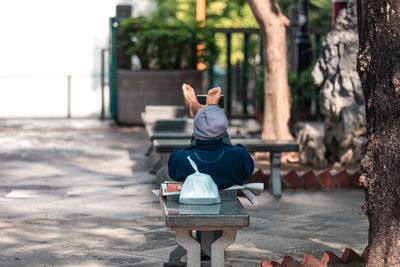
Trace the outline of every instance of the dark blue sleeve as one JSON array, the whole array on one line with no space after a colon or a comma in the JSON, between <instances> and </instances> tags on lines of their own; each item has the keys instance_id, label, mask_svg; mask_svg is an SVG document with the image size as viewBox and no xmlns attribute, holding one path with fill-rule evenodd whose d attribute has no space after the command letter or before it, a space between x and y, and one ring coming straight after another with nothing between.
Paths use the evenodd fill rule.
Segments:
<instances>
[{"instance_id":1,"label":"dark blue sleeve","mask_svg":"<svg viewBox=\"0 0 400 267\"><path fill-rule=\"evenodd\" d=\"M170 154L168 162L168 173L170 178L175 181L180 181L178 182L184 181L184 177L181 177L181 175L179 175L177 165L178 160L177 160L179 152L182 150L180 149L176 149Z\"/></svg>"},{"instance_id":2,"label":"dark blue sleeve","mask_svg":"<svg viewBox=\"0 0 400 267\"><path fill-rule=\"evenodd\" d=\"M176 149L170 154L168 162L168 172L169 176L171 179L176 181L176 166L175 162L177 149Z\"/></svg>"},{"instance_id":3,"label":"dark blue sleeve","mask_svg":"<svg viewBox=\"0 0 400 267\"><path fill-rule=\"evenodd\" d=\"M246 149L243 145L238 144L238 145L235 146L241 149L240 150L242 151L242 176L243 182L249 178L253 174L254 170L254 162L252 158Z\"/></svg>"}]
</instances>

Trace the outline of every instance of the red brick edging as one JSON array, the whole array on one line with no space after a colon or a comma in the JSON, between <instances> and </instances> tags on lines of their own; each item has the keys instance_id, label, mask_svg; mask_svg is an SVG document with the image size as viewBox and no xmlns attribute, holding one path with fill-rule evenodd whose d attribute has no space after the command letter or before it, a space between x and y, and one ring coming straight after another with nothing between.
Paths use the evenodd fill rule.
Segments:
<instances>
[{"instance_id":1,"label":"red brick edging","mask_svg":"<svg viewBox=\"0 0 400 267\"><path fill-rule=\"evenodd\" d=\"M360 175L358 171L354 171L352 172L343 168L337 171L327 169L317 172L311 169L305 172L301 173L293 169L286 173L281 176L282 185L282 189L299 189L312 190L327 189L350 188L359 188L360 186L358 179ZM265 173L260 169L255 171L251 177L245 183L259 182L264 183L264 188L267 189L269 180L269 174Z\"/></svg>"},{"instance_id":2,"label":"red brick edging","mask_svg":"<svg viewBox=\"0 0 400 267\"><path fill-rule=\"evenodd\" d=\"M301 261L299 261L292 257L286 255L283 259L281 263L274 261L263 260L261 263L261 267L316 267L339 266L364 266L365 262L366 248L364 251L362 256L358 255L356 252L349 248L346 248L344 252L340 258L331 251L326 251L320 261L310 254L305 254Z\"/></svg>"}]
</instances>

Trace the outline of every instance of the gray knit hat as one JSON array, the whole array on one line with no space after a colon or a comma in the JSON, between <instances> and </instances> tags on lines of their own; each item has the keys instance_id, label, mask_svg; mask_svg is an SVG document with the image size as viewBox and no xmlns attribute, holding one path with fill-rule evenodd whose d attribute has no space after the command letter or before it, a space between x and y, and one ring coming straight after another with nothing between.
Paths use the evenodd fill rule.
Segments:
<instances>
[{"instance_id":1,"label":"gray knit hat","mask_svg":"<svg viewBox=\"0 0 400 267\"><path fill-rule=\"evenodd\" d=\"M221 138L224 135L228 128L228 120L224 113L219 106L215 105L209 105L200 110L194 118L194 134L197 139L204 140L208 140Z\"/></svg>"}]
</instances>

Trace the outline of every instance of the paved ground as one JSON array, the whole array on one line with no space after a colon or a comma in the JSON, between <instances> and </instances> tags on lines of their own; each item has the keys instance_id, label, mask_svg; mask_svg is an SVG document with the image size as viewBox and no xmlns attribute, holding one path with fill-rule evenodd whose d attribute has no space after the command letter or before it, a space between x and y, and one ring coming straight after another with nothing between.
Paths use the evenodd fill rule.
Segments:
<instances>
[{"instance_id":1,"label":"paved ground","mask_svg":"<svg viewBox=\"0 0 400 267\"><path fill-rule=\"evenodd\" d=\"M149 167L144 153L149 144L143 128L118 128L107 122L80 120L26 120L12 121L0 120L0 266L160 266L167 261L169 253L175 246L174 235L164 225L158 200L150 191L158 186L153 183L155 177L148 173ZM366 217L361 213L360 207L363 201L363 192L359 190L340 190L336 191L298 192L285 191L280 201L275 199L266 191L259 197L260 203L252 207L244 198L242 202L251 215L251 225L238 233L237 242L227 250L228 261L234 266L260 266L260 259L281 260L285 254L300 258L307 252L320 258L325 250L330 250L340 255L347 246L360 253L366 245L368 225Z\"/></svg>"}]
</instances>

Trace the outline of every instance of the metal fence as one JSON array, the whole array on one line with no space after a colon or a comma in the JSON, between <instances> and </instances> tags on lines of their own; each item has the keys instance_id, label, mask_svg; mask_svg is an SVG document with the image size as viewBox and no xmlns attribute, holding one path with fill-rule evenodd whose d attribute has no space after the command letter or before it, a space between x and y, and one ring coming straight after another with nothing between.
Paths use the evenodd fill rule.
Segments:
<instances>
[{"instance_id":1,"label":"metal fence","mask_svg":"<svg viewBox=\"0 0 400 267\"><path fill-rule=\"evenodd\" d=\"M212 31L216 34L224 34L226 41L226 76L224 86L224 92L226 99L226 111L229 116L244 117L251 116L254 114L249 114L249 101L253 107L255 104L255 98L256 90L253 88L249 94L249 69L251 64L248 59L258 55L249 55L249 42L251 34L259 36L259 43L258 56L261 60L255 63L258 65L252 64L252 68L260 70L255 75L261 75L261 77L253 77L253 81L256 78L262 79L263 71L262 51L263 47L261 36L258 28L216 28ZM236 75L231 63L232 47L232 35L237 34L243 35L243 50L244 60L237 67ZM330 27L313 27L308 30L311 36L314 57L317 58L320 56L322 38L330 29ZM294 25L287 28L289 48L289 60L291 66L296 66L296 61L298 57L296 54L296 46L295 41L298 29L297 25ZM208 71L213 74L208 76L208 84L210 88L215 85L214 66L210 66L210 71ZM239 114L233 114L232 104L236 102L240 102L239 105L241 106ZM238 90L233 90L235 88Z\"/></svg>"},{"instance_id":2,"label":"metal fence","mask_svg":"<svg viewBox=\"0 0 400 267\"><path fill-rule=\"evenodd\" d=\"M101 74L76 75L72 74L70 75L0 75L0 118L52 118L95 117L97 118L106 116L106 112L104 107L108 101L108 96L104 94L106 84L101 83Z\"/></svg>"}]
</instances>

